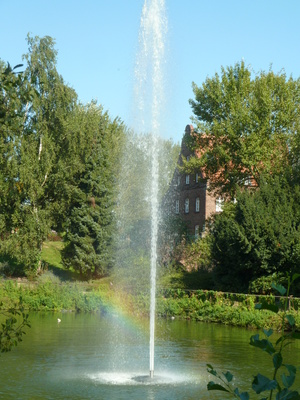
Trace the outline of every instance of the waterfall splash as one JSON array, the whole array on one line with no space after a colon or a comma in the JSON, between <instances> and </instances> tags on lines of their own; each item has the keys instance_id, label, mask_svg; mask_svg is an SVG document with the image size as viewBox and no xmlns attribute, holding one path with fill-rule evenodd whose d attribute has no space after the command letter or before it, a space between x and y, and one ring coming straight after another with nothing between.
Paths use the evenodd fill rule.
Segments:
<instances>
[{"instance_id":1,"label":"waterfall splash","mask_svg":"<svg viewBox=\"0 0 300 400\"><path fill-rule=\"evenodd\" d=\"M165 47L165 38L167 30L167 26L165 14L165 0L145 0L142 12L140 27L139 42L140 47L137 59L135 71L135 103L137 119L135 126L137 126L140 132L151 132L151 212L151 270L150 283L151 287L150 298L150 377L153 378L154 374L154 350L155 316L156 276L157 254L158 214L158 180L159 176L158 163L158 140L161 127L160 123L164 89L163 88L163 67Z\"/></svg>"}]
</instances>

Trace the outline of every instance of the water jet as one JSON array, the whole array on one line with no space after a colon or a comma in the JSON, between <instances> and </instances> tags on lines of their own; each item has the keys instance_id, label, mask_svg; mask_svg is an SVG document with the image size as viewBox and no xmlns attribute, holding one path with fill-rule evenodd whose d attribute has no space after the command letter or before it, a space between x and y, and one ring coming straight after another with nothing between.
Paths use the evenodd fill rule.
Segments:
<instances>
[{"instance_id":1,"label":"water jet","mask_svg":"<svg viewBox=\"0 0 300 400\"><path fill-rule=\"evenodd\" d=\"M156 286L157 248L158 224L158 179L159 175L158 166L158 142L161 126L160 122L163 99L163 75L164 45L166 31L165 4L165 0L145 0L142 12L139 38L140 50L137 59L135 74L136 81L135 96L135 100L137 104L137 108L140 112L138 124L142 132L151 131L151 194L150 198L151 206L151 236L150 295L150 346L149 350L150 368L150 378L154 379L154 348L155 326L155 308Z\"/></svg>"}]
</instances>

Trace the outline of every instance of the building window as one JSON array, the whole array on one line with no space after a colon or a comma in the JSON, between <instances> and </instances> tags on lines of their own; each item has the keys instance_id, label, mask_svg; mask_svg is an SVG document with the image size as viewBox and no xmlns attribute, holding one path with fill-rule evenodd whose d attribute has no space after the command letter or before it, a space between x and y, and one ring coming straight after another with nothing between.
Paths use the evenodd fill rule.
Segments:
<instances>
[{"instance_id":1,"label":"building window","mask_svg":"<svg viewBox=\"0 0 300 400\"><path fill-rule=\"evenodd\" d=\"M221 197L220 197L216 199L216 212L221 212L223 211L224 201Z\"/></svg>"},{"instance_id":2,"label":"building window","mask_svg":"<svg viewBox=\"0 0 300 400\"><path fill-rule=\"evenodd\" d=\"M198 212L200 211L200 198L198 197L196 198L195 207L195 211Z\"/></svg>"},{"instance_id":3,"label":"building window","mask_svg":"<svg viewBox=\"0 0 300 400\"><path fill-rule=\"evenodd\" d=\"M175 213L178 214L179 214L179 200L176 200L175 205Z\"/></svg>"},{"instance_id":4,"label":"building window","mask_svg":"<svg viewBox=\"0 0 300 400\"><path fill-rule=\"evenodd\" d=\"M199 225L195 225L195 239L198 239L199 237Z\"/></svg>"},{"instance_id":5,"label":"building window","mask_svg":"<svg viewBox=\"0 0 300 400\"><path fill-rule=\"evenodd\" d=\"M195 178L195 182L198 183L199 181L199 173L196 173Z\"/></svg>"},{"instance_id":6,"label":"building window","mask_svg":"<svg viewBox=\"0 0 300 400\"><path fill-rule=\"evenodd\" d=\"M185 178L187 186L190 182L190 176L188 173Z\"/></svg>"},{"instance_id":7,"label":"building window","mask_svg":"<svg viewBox=\"0 0 300 400\"><path fill-rule=\"evenodd\" d=\"M185 200L185 212L186 214L189 213L189 200L187 197Z\"/></svg>"},{"instance_id":8,"label":"building window","mask_svg":"<svg viewBox=\"0 0 300 400\"><path fill-rule=\"evenodd\" d=\"M252 183L251 178L249 175L244 181L244 185L247 186L252 186Z\"/></svg>"},{"instance_id":9,"label":"building window","mask_svg":"<svg viewBox=\"0 0 300 400\"><path fill-rule=\"evenodd\" d=\"M179 176L178 174L177 181L177 186L180 186L181 180L180 174Z\"/></svg>"}]
</instances>

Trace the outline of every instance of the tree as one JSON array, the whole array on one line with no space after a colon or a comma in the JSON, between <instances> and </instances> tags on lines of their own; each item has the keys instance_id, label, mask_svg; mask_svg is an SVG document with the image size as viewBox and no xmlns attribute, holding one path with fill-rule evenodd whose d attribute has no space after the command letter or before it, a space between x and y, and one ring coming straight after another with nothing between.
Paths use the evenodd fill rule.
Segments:
<instances>
[{"instance_id":1,"label":"tree","mask_svg":"<svg viewBox=\"0 0 300 400\"><path fill-rule=\"evenodd\" d=\"M259 191L240 191L237 196L237 204L228 204L223 213L215 216L211 227L212 243L212 254L215 264L216 283L221 290L240 291L248 291L250 282L262 277L286 275L284 273L293 274L299 268L300 256L300 188L298 184L292 184L283 178L274 177L272 181L262 182Z\"/></svg>"},{"instance_id":2,"label":"tree","mask_svg":"<svg viewBox=\"0 0 300 400\"><path fill-rule=\"evenodd\" d=\"M115 166L120 162L115 158L118 154L113 146L118 138L122 140L124 126L117 120L111 121L107 112L103 112L102 108L93 103L84 107L80 107L77 122L77 131L74 137L80 145L76 149L78 160L78 169L70 181L64 183L66 192L69 193L70 203L67 211L65 229L66 227L66 246L63 252L63 261L67 267L72 267L77 270L83 275L105 275L112 261L112 254L111 250L114 218L113 211L116 176Z\"/></svg>"},{"instance_id":3,"label":"tree","mask_svg":"<svg viewBox=\"0 0 300 400\"><path fill-rule=\"evenodd\" d=\"M42 245L51 227L55 224L61 226L67 204L63 196L60 183L70 176L70 171L75 171L74 162L66 163L72 159L72 128L71 124L77 99L76 92L64 84L63 80L56 70L56 59L57 53L54 47L54 41L51 37L37 38L28 37L29 52L24 57L28 63L25 72L16 76L10 73L10 83L4 82L2 93L5 113L2 117L4 121L1 132L3 136L1 175L2 201L4 213L1 220L2 244L2 250L11 258L24 265L26 271L36 271L40 266L40 258Z\"/></svg>"},{"instance_id":4,"label":"tree","mask_svg":"<svg viewBox=\"0 0 300 400\"><path fill-rule=\"evenodd\" d=\"M0 151L1 155L0 160L0 206L1 210L0 219L0 232L1 236L0 249L1 255L5 254L12 255L16 258L20 257L25 259L28 253L24 249L21 241L18 240L20 226L18 221L20 214L25 213L25 198L23 195L23 183L20 178L22 143L24 135L24 130L28 123L28 110L26 106L32 99L34 92L28 80L24 74L15 71L19 65L12 69L9 64L6 69L2 63L0 74L0 134L1 138ZM28 242L33 238L27 237Z\"/></svg>"},{"instance_id":5,"label":"tree","mask_svg":"<svg viewBox=\"0 0 300 400\"><path fill-rule=\"evenodd\" d=\"M193 82L193 88L195 99L190 101L198 127L203 133L194 134L191 138L191 143L195 149L198 156L186 165L186 169L202 168L210 180L210 189L233 198L238 187L242 186L247 178L253 177L253 184L260 186L262 174L280 174L291 165L291 159L296 147L296 139L299 135L300 119L299 115L300 99L300 80L288 79L283 71L276 75L272 70L268 72L261 72L253 76L251 69L242 62L227 68L222 67L221 74L207 79L200 88Z\"/></svg>"},{"instance_id":6,"label":"tree","mask_svg":"<svg viewBox=\"0 0 300 400\"><path fill-rule=\"evenodd\" d=\"M120 162L118 157L124 132L124 125L117 119L113 120L94 102L85 106L79 103L75 91L66 85L56 69L57 53L54 40L48 36L41 38L28 36L29 51L24 57L27 63L27 67L22 75L16 76L10 69L2 67L2 82L0 94L2 101L0 109L1 133L0 188L2 212L0 219L1 247L0 251L23 265L27 273L35 273L41 265L40 261L42 245L51 228L59 230L68 229L67 236L68 245L65 254L65 261L68 266L72 264L83 273L103 273L109 263L113 216L112 209L114 199L116 176Z\"/></svg>"}]
</instances>

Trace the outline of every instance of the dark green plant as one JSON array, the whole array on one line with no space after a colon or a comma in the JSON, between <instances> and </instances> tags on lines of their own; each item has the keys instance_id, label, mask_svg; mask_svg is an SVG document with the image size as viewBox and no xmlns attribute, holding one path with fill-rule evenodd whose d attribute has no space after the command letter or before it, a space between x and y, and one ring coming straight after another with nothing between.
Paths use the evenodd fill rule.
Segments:
<instances>
[{"instance_id":1,"label":"dark green plant","mask_svg":"<svg viewBox=\"0 0 300 400\"><path fill-rule=\"evenodd\" d=\"M212 255L215 264L214 273L214 278L217 290L226 291L236 291L248 293L250 283L252 293L271 293L271 288L266 281L266 277L273 276L273 282L287 285L281 279L287 273L291 276L298 271L300 258L300 207L300 188L298 184L292 184L283 177L273 176L262 182L258 191L242 191L237 194L237 204L228 204L222 213L215 216L213 225L211 229ZM296 287L291 287L291 293L297 296Z\"/></svg>"},{"instance_id":2,"label":"dark green plant","mask_svg":"<svg viewBox=\"0 0 300 400\"><path fill-rule=\"evenodd\" d=\"M0 334L0 352L7 352L11 350L13 346L17 346L18 343L22 341L22 337L25 333L24 328L31 326L28 319L28 314L24 312L23 302L20 296L19 303L12 307L7 310L0 311L0 316L5 320L1 323ZM3 304L1 301L0 308L2 308Z\"/></svg>"},{"instance_id":3,"label":"dark green plant","mask_svg":"<svg viewBox=\"0 0 300 400\"><path fill-rule=\"evenodd\" d=\"M265 338L260 339L259 334L251 336L250 341L250 345L262 350L272 357L273 367L273 376L270 378L259 373L254 377L252 384L252 388L255 393L259 395L263 392L263 396L259 400L270 400L274 398L277 400L300 400L300 395L298 391L292 389L296 376L297 367L293 365L285 364L283 360L283 350L290 342L292 338L296 338L300 335L295 333L295 322L294 318L288 310L289 292L291 284L300 276L300 274L294 274L292 278L288 277L287 290L282 285L274 284L271 286L279 292L281 296L285 296L284 312L282 314L281 331L281 335L275 343L271 343L270 338L273 333L273 329L263 330ZM216 390L226 392L234 398L245 400L251 399L248 392L240 392L238 388L232 385L233 375L228 371L225 373L218 373L211 364L207 364L209 373L218 378L221 383L217 383L210 381L207 386L209 391ZM259 309L268 309L278 314L279 309L277 305L263 302L255 307ZM281 374L279 379L279 372L285 369Z\"/></svg>"}]
</instances>

